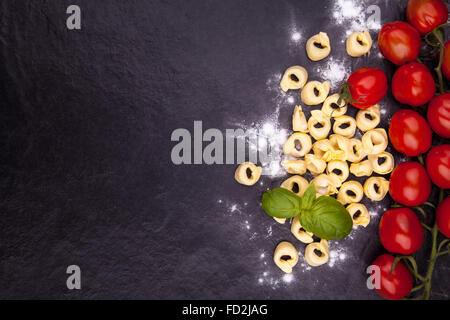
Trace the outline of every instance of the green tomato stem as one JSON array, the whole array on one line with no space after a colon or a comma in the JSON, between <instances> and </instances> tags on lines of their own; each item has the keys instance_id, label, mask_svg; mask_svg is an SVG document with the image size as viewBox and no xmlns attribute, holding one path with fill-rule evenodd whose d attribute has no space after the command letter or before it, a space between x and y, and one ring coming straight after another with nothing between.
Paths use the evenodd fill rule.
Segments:
<instances>
[{"instance_id":1,"label":"green tomato stem","mask_svg":"<svg viewBox=\"0 0 450 320\"><path fill-rule=\"evenodd\" d=\"M445 92L443 80L442 70L441 70L444 57L444 51L445 47L444 40L439 30L439 28L435 28L432 32L438 41L440 49L439 63L435 70L437 74L439 82L439 89L441 94L444 94Z\"/></svg>"}]
</instances>

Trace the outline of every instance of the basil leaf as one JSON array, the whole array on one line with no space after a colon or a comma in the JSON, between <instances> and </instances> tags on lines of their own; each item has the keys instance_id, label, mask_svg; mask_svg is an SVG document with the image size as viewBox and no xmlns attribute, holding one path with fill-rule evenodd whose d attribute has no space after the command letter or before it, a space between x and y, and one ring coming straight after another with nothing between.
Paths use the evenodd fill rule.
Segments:
<instances>
[{"instance_id":1,"label":"basil leaf","mask_svg":"<svg viewBox=\"0 0 450 320\"><path fill-rule=\"evenodd\" d=\"M296 216L300 213L300 205L301 199L296 195L292 192L286 189L282 188L277 188L272 190L267 191L263 194L262 201L262 207L266 213L270 216L278 218L292 218Z\"/></svg>"},{"instance_id":2,"label":"basil leaf","mask_svg":"<svg viewBox=\"0 0 450 320\"><path fill-rule=\"evenodd\" d=\"M312 207L316 199L316 190L315 185L311 185L305 192L302 197L301 200L301 210L310 210Z\"/></svg>"},{"instance_id":3,"label":"basil leaf","mask_svg":"<svg viewBox=\"0 0 450 320\"><path fill-rule=\"evenodd\" d=\"M316 236L322 239L330 240L335 239L342 239L349 235L352 229L353 223L352 219L350 215L343 205L334 198L327 196L322 196L317 199L309 210L302 210L300 217L300 221L303 228L309 232L311 232Z\"/></svg>"}]
</instances>

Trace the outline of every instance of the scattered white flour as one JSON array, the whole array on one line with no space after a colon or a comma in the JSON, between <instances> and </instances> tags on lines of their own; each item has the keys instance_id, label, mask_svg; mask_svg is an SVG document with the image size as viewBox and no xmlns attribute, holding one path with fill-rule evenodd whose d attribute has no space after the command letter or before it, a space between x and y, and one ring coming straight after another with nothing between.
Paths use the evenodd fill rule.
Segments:
<instances>
[{"instance_id":1,"label":"scattered white flour","mask_svg":"<svg viewBox=\"0 0 450 320\"><path fill-rule=\"evenodd\" d=\"M336 248L332 248L330 243L329 261L328 264L329 267L334 267L337 263L345 261L347 258L346 248L341 246L340 247L338 243L336 246Z\"/></svg>"},{"instance_id":2,"label":"scattered white flour","mask_svg":"<svg viewBox=\"0 0 450 320\"><path fill-rule=\"evenodd\" d=\"M379 30L381 26L380 22L369 18L373 13L371 9L371 1L363 0L335 0L333 8L333 16L334 20L338 25L342 25L346 27L347 32L346 37L352 33L357 31L372 30Z\"/></svg>"},{"instance_id":3,"label":"scattered white flour","mask_svg":"<svg viewBox=\"0 0 450 320\"><path fill-rule=\"evenodd\" d=\"M343 82L347 80L351 73L351 66L346 64L342 61L338 60L333 57L330 57L325 64L320 64L316 67L315 71L321 75L323 81L329 81L332 92L330 93L337 93L336 91Z\"/></svg>"}]
</instances>

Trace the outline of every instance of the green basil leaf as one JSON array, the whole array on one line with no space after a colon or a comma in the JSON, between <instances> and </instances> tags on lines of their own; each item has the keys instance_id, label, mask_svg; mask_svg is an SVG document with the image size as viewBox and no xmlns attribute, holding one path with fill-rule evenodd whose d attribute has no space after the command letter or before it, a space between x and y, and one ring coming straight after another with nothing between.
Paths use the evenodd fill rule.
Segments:
<instances>
[{"instance_id":1,"label":"green basil leaf","mask_svg":"<svg viewBox=\"0 0 450 320\"><path fill-rule=\"evenodd\" d=\"M266 213L270 216L278 218L292 218L296 216L300 213L300 207L301 199L296 195L292 192L286 189L282 188L278 188L265 192L262 198L262 207Z\"/></svg>"},{"instance_id":2,"label":"green basil leaf","mask_svg":"<svg viewBox=\"0 0 450 320\"><path fill-rule=\"evenodd\" d=\"M311 209L316 199L316 190L315 185L311 185L305 192L301 198L301 209L302 211Z\"/></svg>"},{"instance_id":3,"label":"green basil leaf","mask_svg":"<svg viewBox=\"0 0 450 320\"><path fill-rule=\"evenodd\" d=\"M310 210L301 210L300 220L302 227L309 232L311 232L316 236L322 239L330 240L335 239L342 239L349 235L353 226L353 222L351 216L342 204L332 197L326 196L320 196L314 203Z\"/></svg>"}]
</instances>

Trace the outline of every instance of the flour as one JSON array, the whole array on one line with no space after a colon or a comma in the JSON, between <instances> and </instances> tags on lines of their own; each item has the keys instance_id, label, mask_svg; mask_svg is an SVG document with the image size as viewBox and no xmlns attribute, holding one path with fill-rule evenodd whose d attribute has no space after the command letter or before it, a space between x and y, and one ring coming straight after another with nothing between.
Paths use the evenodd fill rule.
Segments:
<instances>
[{"instance_id":1,"label":"flour","mask_svg":"<svg viewBox=\"0 0 450 320\"><path fill-rule=\"evenodd\" d=\"M346 37L354 32L368 30L379 30L381 26L380 22L369 18L374 12L370 11L371 5L371 1L363 0L335 0L333 7L333 19L332 21L338 25L345 26L346 30Z\"/></svg>"},{"instance_id":2,"label":"flour","mask_svg":"<svg viewBox=\"0 0 450 320\"><path fill-rule=\"evenodd\" d=\"M335 249L330 247L329 255L329 259L328 266L330 267L334 267L337 263L344 262L347 258L348 257L346 248L341 246L340 247L338 243Z\"/></svg>"},{"instance_id":3,"label":"flour","mask_svg":"<svg viewBox=\"0 0 450 320\"><path fill-rule=\"evenodd\" d=\"M322 78L322 81L329 81L330 83L331 90L330 94L334 94L342 83L347 80L351 73L351 66L346 64L342 61L336 59L331 56L324 64L320 64L316 67L315 72L319 74Z\"/></svg>"}]
</instances>

